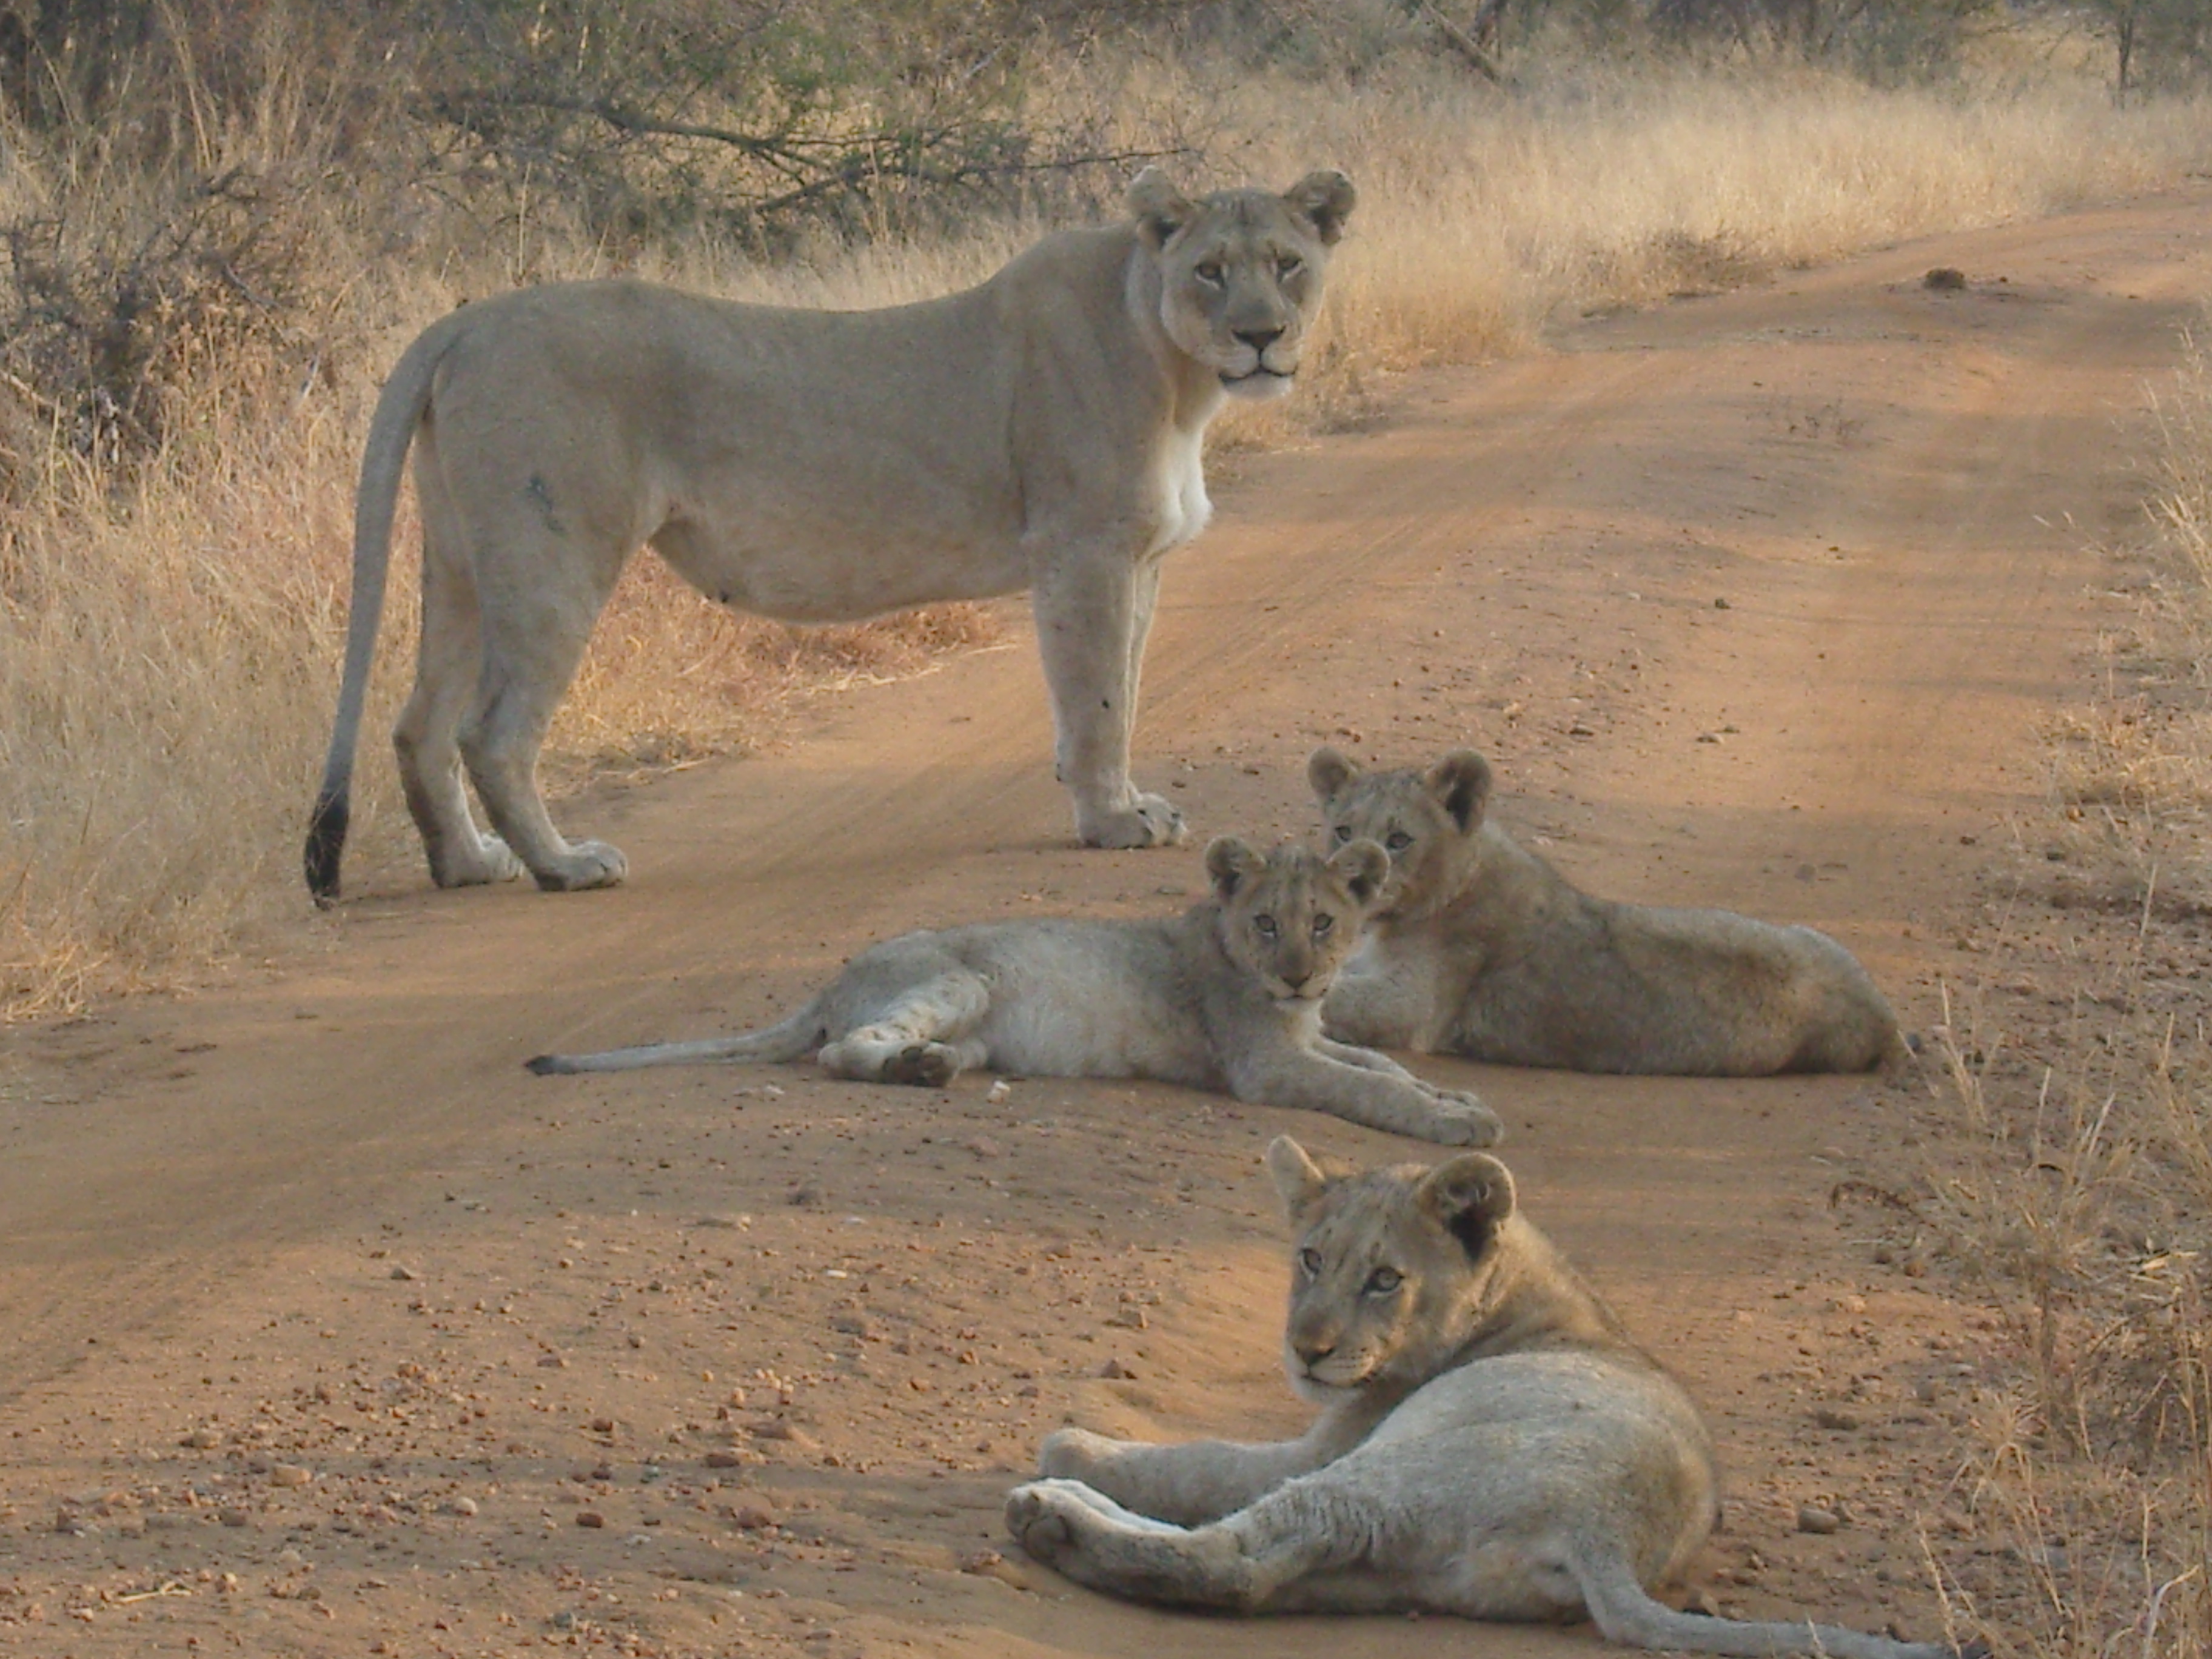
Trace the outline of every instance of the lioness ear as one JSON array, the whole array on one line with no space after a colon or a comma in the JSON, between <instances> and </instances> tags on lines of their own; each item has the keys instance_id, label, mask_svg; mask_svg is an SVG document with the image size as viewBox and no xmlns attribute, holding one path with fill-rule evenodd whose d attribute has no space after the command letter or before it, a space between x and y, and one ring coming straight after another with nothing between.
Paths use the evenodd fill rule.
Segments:
<instances>
[{"instance_id":1,"label":"lioness ear","mask_svg":"<svg viewBox=\"0 0 2212 1659\"><path fill-rule=\"evenodd\" d=\"M1448 754L1428 772L1424 781L1464 833L1471 833L1483 820L1492 785L1492 772L1486 760L1476 751L1463 750Z\"/></svg>"},{"instance_id":2,"label":"lioness ear","mask_svg":"<svg viewBox=\"0 0 2212 1659\"><path fill-rule=\"evenodd\" d=\"M1334 169L1320 169L1309 173L1284 194L1284 202L1293 212L1308 220L1324 245L1334 245L1341 236L1344 223L1356 205L1356 191L1348 176Z\"/></svg>"},{"instance_id":3,"label":"lioness ear","mask_svg":"<svg viewBox=\"0 0 2212 1659\"><path fill-rule=\"evenodd\" d=\"M1309 759L1307 771L1309 782L1319 799L1324 802L1334 798L1345 786L1358 775L1358 769L1350 759L1333 746L1324 745L1314 750Z\"/></svg>"},{"instance_id":4,"label":"lioness ear","mask_svg":"<svg viewBox=\"0 0 2212 1659\"><path fill-rule=\"evenodd\" d=\"M1328 866L1343 879L1354 898L1364 907L1371 905L1387 878L1390 866L1389 854L1379 844L1364 837L1346 843L1330 856Z\"/></svg>"},{"instance_id":5,"label":"lioness ear","mask_svg":"<svg viewBox=\"0 0 2212 1659\"><path fill-rule=\"evenodd\" d=\"M1473 1152L1460 1155L1431 1170L1415 1187L1414 1200L1462 1243L1471 1259L1479 1257L1516 1208L1515 1184L1509 1170L1499 1160L1485 1153Z\"/></svg>"},{"instance_id":6,"label":"lioness ear","mask_svg":"<svg viewBox=\"0 0 2212 1659\"><path fill-rule=\"evenodd\" d=\"M1205 866L1214 885L1218 897L1225 902L1232 896L1244 879L1265 872L1266 861L1252 847L1237 836L1219 836L1209 843L1205 854Z\"/></svg>"},{"instance_id":7,"label":"lioness ear","mask_svg":"<svg viewBox=\"0 0 2212 1659\"><path fill-rule=\"evenodd\" d=\"M1147 166L1131 181L1125 193L1125 203L1148 245L1156 252L1174 236L1195 210L1193 204L1158 166Z\"/></svg>"},{"instance_id":8,"label":"lioness ear","mask_svg":"<svg viewBox=\"0 0 2212 1659\"><path fill-rule=\"evenodd\" d=\"M1266 1165L1288 1215L1293 1220L1322 1194L1328 1182L1324 1171L1292 1138L1280 1135L1269 1143L1265 1154Z\"/></svg>"}]
</instances>

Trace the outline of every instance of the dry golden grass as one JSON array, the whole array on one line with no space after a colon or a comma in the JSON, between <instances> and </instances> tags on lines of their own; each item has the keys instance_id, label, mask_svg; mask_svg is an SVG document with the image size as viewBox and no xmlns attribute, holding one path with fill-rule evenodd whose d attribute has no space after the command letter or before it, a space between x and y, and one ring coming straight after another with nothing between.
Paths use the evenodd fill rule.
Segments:
<instances>
[{"instance_id":1,"label":"dry golden grass","mask_svg":"<svg viewBox=\"0 0 2212 1659\"><path fill-rule=\"evenodd\" d=\"M131 473L80 461L80 435L17 405L0 424L22 503L0 533L0 1009L14 1016L72 1007L98 992L171 979L305 916L296 846L335 697L352 475L376 380L411 334L459 299L526 281L604 273L612 262L552 199L486 225L434 193L385 191L300 164L287 277L317 296L313 321L267 347L196 358L160 453ZM2202 106L2113 106L2095 86L2059 78L2027 88L1885 92L1814 73L1587 69L1507 95L1423 59L1335 83L1218 64L1127 58L1039 77L1036 97L1091 100L1109 142L1203 142L1190 183L1287 179L1322 161L1353 173L1364 202L1338 265L1321 369L1298 398L1226 422L1228 442L1281 442L1365 414L1389 373L1520 349L1561 310L1651 300L1928 230L1989 222L2166 181L2212 156ZM568 783L740 748L772 726L775 702L799 683L900 669L988 632L985 616L964 610L809 636L727 619L653 572L626 581L557 729L548 767ZM894 302L976 280L1044 227L993 222L947 242L827 249L768 270L708 237L623 265L741 298L845 306ZM131 248L162 210L91 149L45 152L25 138L0 186L0 211L69 198L82 235ZM200 167L312 162L335 119L276 76L258 120L197 133ZM416 859L379 745L361 768L354 868L388 881ZM404 680L413 624L400 569L370 721L386 724Z\"/></svg>"},{"instance_id":2,"label":"dry golden grass","mask_svg":"<svg viewBox=\"0 0 2212 1659\"><path fill-rule=\"evenodd\" d=\"M2212 684L2212 574L2201 530L2212 518L2212 365L2194 351L2177 379L2157 392L2162 485L2150 505L2160 534L2142 629L2129 639L2127 689L2055 725L2053 817L2038 833L2076 874L2048 890L2051 900L2094 907L2075 932L2071 1006L2043 1022L1970 1004L1936 1036L1962 1134L1947 1145L1925 1213L2005 1315L2021 1358L2016 1376L1984 1398L1976 1419L1985 1450L1966 1481L1977 1504L2004 1525L2030 1593L1998 1621L2017 1650L2051 1659L2191 1659L2212 1650L2212 1013L2203 990L2212 920L2212 726L2204 703Z\"/></svg>"}]
</instances>

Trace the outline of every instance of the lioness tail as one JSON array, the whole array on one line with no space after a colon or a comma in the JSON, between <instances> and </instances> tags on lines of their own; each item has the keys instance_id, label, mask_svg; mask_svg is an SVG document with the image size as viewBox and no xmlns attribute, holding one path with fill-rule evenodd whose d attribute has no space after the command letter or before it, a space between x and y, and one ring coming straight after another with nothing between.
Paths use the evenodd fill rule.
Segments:
<instances>
[{"instance_id":1,"label":"lioness tail","mask_svg":"<svg viewBox=\"0 0 2212 1659\"><path fill-rule=\"evenodd\" d=\"M710 1039L648 1044L577 1054L543 1054L525 1062L527 1069L540 1075L622 1071L666 1065L708 1061L775 1062L796 1060L818 1049L827 1036L818 1016L818 997L781 1022L756 1031Z\"/></svg>"},{"instance_id":2,"label":"lioness tail","mask_svg":"<svg viewBox=\"0 0 2212 1659\"><path fill-rule=\"evenodd\" d=\"M304 852L306 882L318 905L327 907L338 896L341 856L349 826L350 775L382 610L399 482L416 428L428 405L437 364L461 331L464 313L458 311L425 331L402 356L380 396L366 443L356 496L348 634L337 715L322 781L313 804Z\"/></svg>"}]
</instances>

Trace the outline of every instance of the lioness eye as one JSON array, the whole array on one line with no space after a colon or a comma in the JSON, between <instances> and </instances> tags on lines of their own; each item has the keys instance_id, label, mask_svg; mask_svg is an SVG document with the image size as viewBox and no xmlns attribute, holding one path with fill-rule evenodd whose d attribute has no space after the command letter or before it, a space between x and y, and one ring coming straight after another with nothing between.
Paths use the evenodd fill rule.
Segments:
<instances>
[{"instance_id":1,"label":"lioness eye","mask_svg":"<svg viewBox=\"0 0 2212 1659\"><path fill-rule=\"evenodd\" d=\"M1224 274L1223 267L1218 262L1206 261L1194 266L1194 274L1199 280L1210 285L1220 285Z\"/></svg>"},{"instance_id":2,"label":"lioness eye","mask_svg":"<svg viewBox=\"0 0 2212 1659\"><path fill-rule=\"evenodd\" d=\"M1387 1295L1395 1291L1402 1282L1402 1275L1394 1269L1386 1267L1376 1268L1369 1277L1364 1287L1364 1293L1376 1295Z\"/></svg>"},{"instance_id":3,"label":"lioness eye","mask_svg":"<svg viewBox=\"0 0 2212 1659\"><path fill-rule=\"evenodd\" d=\"M1323 1265L1320 1252L1311 1248L1306 1248L1300 1251L1297 1258L1299 1267L1309 1277L1317 1277Z\"/></svg>"},{"instance_id":4,"label":"lioness eye","mask_svg":"<svg viewBox=\"0 0 2212 1659\"><path fill-rule=\"evenodd\" d=\"M1277 272L1279 278L1287 278L1296 274L1303 268L1304 259L1293 255L1279 257L1277 262Z\"/></svg>"},{"instance_id":5,"label":"lioness eye","mask_svg":"<svg viewBox=\"0 0 2212 1659\"><path fill-rule=\"evenodd\" d=\"M1333 831L1334 841L1340 844L1347 843L1352 838L1352 828L1348 825L1337 825Z\"/></svg>"},{"instance_id":6,"label":"lioness eye","mask_svg":"<svg viewBox=\"0 0 2212 1659\"><path fill-rule=\"evenodd\" d=\"M1413 836L1403 831L1394 831L1386 838L1385 848L1393 854L1402 852L1413 843Z\"/></svg>"},{"instance_id":7,"label":"lioness eye","mask_svg":"<svg viewBox=\"0 0 2212 1659\"><path fill-rule=\"evenodd\" d=\"M1326 914L1316 915L1314 919L1311 931L1315 937L1323 936L1329 933L1334 924L1334 917Z\"/></svg>"},{"instance_id":8,"label":"lioness eye","mask_svg":"<svg viewBox=\"0 0 2212 1659\"><path fill-rule=\"evenodd\" d=\"M1253 924L1255 931L1264 937L1273 939L1278 932L1277 921L1270 915L1262 915L1255 916Z\"/></svg>"}]
</instances>

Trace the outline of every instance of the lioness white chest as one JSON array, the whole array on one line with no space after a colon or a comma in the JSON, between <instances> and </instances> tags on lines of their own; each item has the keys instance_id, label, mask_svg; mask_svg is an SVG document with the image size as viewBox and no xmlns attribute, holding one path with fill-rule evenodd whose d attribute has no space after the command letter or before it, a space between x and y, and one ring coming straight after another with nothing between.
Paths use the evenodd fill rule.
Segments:
<instances>
[{"instance_id":1,"label":"lioness white chest","mask_svg":"<svg viewBox=\"0 0 2212 1659\"><path fill-rule=\"evenodd\" d=\"M1211 518L1212 504L1206 492L1203 468L1203 430L1171 429L1162 441L1152 479L1155 526L1152 537L1146 550L1146 556L1158 556L1198 537Z\"/></svg>"}]
</instances>

